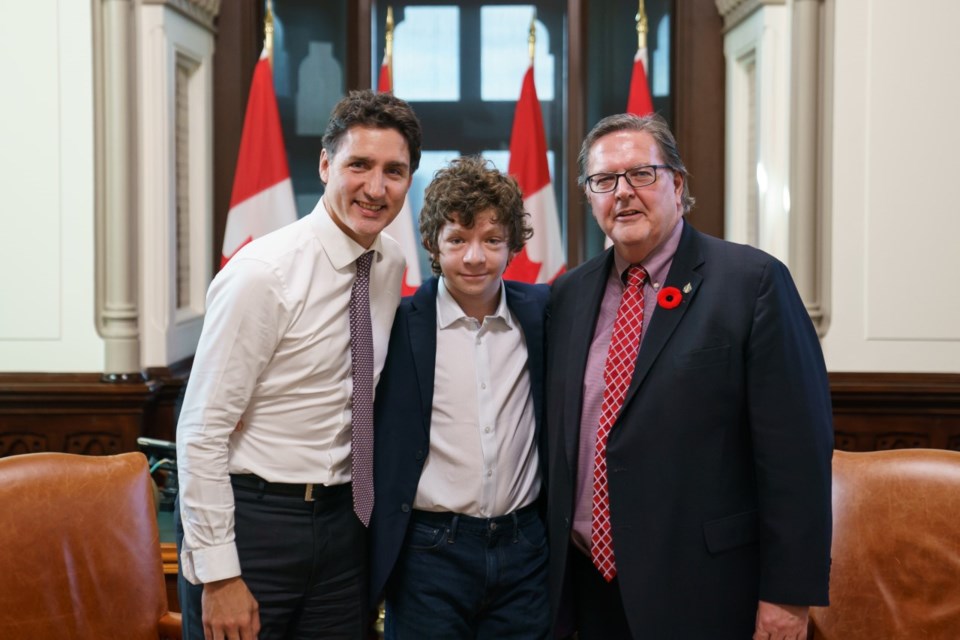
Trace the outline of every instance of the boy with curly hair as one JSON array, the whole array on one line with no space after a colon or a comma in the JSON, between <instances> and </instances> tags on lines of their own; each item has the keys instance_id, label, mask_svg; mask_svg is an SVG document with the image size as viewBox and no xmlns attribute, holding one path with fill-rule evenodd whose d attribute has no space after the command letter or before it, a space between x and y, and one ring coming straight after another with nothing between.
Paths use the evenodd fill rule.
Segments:
<instances>
[{"instance_id":1,"label":"boy with curly hair","mask_svg":"<svg viewBox=\"0 0 960 640\"><path fill-rule=\"evenodd\" d=\"M371 525L371 600L375 602L386 592L386 638L450 637L455 638L546 637L548 626L545 535L541 511L541 424L544 372L544 324L548 287L503 281L506 266L532 235L516 181L475 157L463 157L438 172L426 192L420 219L421 237L436 275L400 304L393 325L387 359L376 393L374 462L376 499Z\"/></svg>"}]
</instances>

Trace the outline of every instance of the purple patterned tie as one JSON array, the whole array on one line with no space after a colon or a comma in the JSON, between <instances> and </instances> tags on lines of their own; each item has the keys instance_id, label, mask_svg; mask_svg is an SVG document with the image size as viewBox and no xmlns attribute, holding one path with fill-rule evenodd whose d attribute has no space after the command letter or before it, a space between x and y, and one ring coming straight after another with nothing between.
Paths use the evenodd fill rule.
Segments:
<instances>
[{"instance_id":1,"label":"purple patterned tie","mask_svg":"<svg viewBox=\"0 0 960 640\"><path fill-rule=\"evenodd\" d=\"M367 251L356 260L357 273L351 293L349 310L353 389L352 398L352 440L351 447L353 509L364 526L368 526L374 502L372 466L373 454L373 343L369 299L369 274L373 253Z\"/></svg>"}]
</instances>

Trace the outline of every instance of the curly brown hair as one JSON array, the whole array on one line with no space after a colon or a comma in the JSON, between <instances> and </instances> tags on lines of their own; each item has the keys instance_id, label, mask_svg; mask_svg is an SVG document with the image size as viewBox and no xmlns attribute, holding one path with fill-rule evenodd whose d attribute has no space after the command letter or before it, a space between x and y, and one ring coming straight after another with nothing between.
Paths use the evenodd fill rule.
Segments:
<instances>
[{"instance_id":1,"label":"curly brown hair","mask_svg":"<svg viewBox=\"0 0 960 640\"><path fill-rule=\"evenodd\" d=\"M435 275L440 275L438 239L443 226L449 222L456 222L467 228L473 227L477 215L490 209L495 211L495 223L503 226L506 231L508 248L513 254L521 251L533 232L528 222L529 215L523 208L522 192L514 178L497 170L492 164L478 156L467 156L454 159L447 167L438 170L425 192L424 203L419 216L419 227L422 244L431 257L431 267Z\"/></svg>"},{"instance_id":2,"label":"curly brown hair","mask_svg":"<svg viewBox=\"0 0 960 640\"><path fill-rule=\"evenodd\" d=\"M338 102L331 115L322 139L322 146L331 157L335 155L344 136L349 129L356 126L384 129L394 129L402 135L407 143L410 157L410 173L415 172L419 166L421 155L422 132L420 122L409 104L405 101L387 93L376 93L370 90L354 90Z\"/></svg>"}]
</instances>

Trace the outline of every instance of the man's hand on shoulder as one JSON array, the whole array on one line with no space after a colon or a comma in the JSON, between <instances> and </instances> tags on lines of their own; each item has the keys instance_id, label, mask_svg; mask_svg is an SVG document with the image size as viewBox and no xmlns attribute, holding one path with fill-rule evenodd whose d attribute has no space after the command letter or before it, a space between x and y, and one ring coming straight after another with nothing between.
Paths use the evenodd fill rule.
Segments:
<instances>
[{"instance_id":1,"label":"man's hand on shoulder","mask_svg":"<svg viewBox=\"0 0 960 640\"><path fill-rule=\"evenodd\" d=\"M238 576L236 577L204 584L202 599L202 616L205 640L256 640L260 627L258 604L242 579Z\"/></svg>"},{"instance_id":2,"label":"man's hand on shoulder","mask_svg":"<svg viewBox=\"0 0 960 640\"><path fill-rule=\"evenodd\" d=\"M755 630L752 640L805 640L807 636L809 606L781 605L760 601L758 606Z\"/></svg>"}]
</instances>

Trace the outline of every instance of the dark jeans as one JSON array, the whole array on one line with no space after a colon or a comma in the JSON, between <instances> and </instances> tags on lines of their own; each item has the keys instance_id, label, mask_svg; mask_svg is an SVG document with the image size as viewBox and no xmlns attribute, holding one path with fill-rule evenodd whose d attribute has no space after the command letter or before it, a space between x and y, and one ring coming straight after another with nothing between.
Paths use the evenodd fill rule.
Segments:
<instances>
[{"instance_id":1,"label":"dark jeans","mask_svg":"<svg viewBox=\"0 0 960 640\"><path fill-rule=\"evenodd\" d=\"M455 514L440 514L414 511L403 548L387 589L385 635L388 640L435 638L539 639L549 636L549 610L546 585L547 555L544 526L535 508L529 507L491 520Z\"/></svg>"},{"instance_id":2,"label":"dark jeans","mask_svg":"<svg viewBox=\"0 0 960 640\"><path fill-rule=\"evenodd\" d=\"M326 488L312 503L296 496L276 495L258 489L234 486L236 542L244 581L258 603L261 626L258 640L309 640L333 638L355 639L364 637L367 623L366 593L367 589L366 530L353 512L351 486ZM191 585L180 573L178 588L183 620L183 640L203 640L201 585ZM183 532L178 503L174 509L178 554L182 546Z\"/></svg>"}]
</instances>

